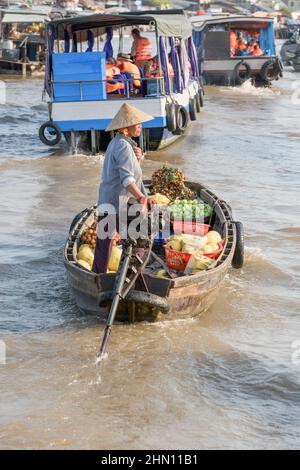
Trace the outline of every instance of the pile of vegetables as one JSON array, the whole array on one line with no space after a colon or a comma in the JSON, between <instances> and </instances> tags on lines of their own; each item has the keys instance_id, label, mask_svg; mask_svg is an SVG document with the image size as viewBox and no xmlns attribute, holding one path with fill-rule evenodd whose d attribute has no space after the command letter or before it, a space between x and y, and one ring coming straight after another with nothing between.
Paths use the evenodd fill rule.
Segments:
<instances>
[{"instance_id":1,"label":"pile of vegetables","mask_svg":"<svg viewBox=\"0 0 300 470\"><path fill-rule=\"evenodd\" d=\"M188 200L185 199L181 200L176 200L168 205L168 209L172 220L180 219L189 220L202 220L208 217L212 214L213 210L211 206L203 201L195 199L196 200Z\"/></svg>"},{"instance_id":2,"label":"pile of vegetables","mask_svg":"<svg viewBox=\"0 0 300 470\"><path fill-rule=\"evenodd\" d=\"M181 170L174 168L169 168L164 166L152 174L152 193L159 193L162 195L167 197L170 201L174 201L176 199L192 199L195 195L190 189L185 186L184 181L185 181L183 173Z\"/></svg>"},{"instance_id":3,"label":"pile of vegetables","mask_svg":"<svg viewBox=\"0 0 300 470\"><path fill-rule=\"evenodd\" d=\"M206 236L200 236L188 234L175 235L170 237L167 242L167 246L172 249L176 251L192 254L198 253L201 255L210 255L220 250L219 244L223 241L220 235L217 231L212 230L208 232Z\"/></svg>"},{"instance_id":4,"label":"pile of vegetables","mask_svg":"<svg viewBox=\"0 0 300 470\"><path fill-rule=\"evenodd\" d=\"M177 258L179 253L192 255L187 262L185 269L185 274L190 274L201 270L205 270L214 262L214 258L217 258L222 248L222 239L220 235L217 231L212 230L204 236L200 236L185 234L171 236L168 240L166 245L168 248L177 252L176 256ZM172 266L170 262L171 261L173 256L172 251L166 250L166 260L168 265ZM179 266L178 269L182 270ZM170 255L171 259L168 259Z\"/></svg>"}]
</instances>

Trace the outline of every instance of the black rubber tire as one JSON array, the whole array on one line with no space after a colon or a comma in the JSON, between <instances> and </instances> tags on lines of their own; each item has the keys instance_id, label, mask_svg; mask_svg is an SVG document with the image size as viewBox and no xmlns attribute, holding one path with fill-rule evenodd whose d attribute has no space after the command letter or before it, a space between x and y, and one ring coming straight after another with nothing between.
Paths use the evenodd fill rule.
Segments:
<instances>
[{"instance_id":1,"label":"black rubber tire","mask_svg":"<svg viewBox=\"0 0 300 470\"><path fill-rule=\"evenodd\" d=\"M61 140L62 136L62 134L59 128L56 124L51 121L49 121L41 125L39 132L39 137L42 143L49 146L53 146L58 144ZM48 140L45 136L45 130L48 128L52 128L54 131L54 136L56 133L56 138L52 140Z\"/></svg>"},{"instance_id":2,"label":"black rubber tire","mask_svg":"<svg viewBox=\"0 0 300 470\"><path fill-rule=\"evenodd\" d=\"M277 58L277 62L279 71L279 77L281 77L282 79L283 75L283 70L284 68L283 63L281 59Z\"/></svg>"},{"instance_id":3,"label":"black rubber tire","mask_svg":"<svg viewBox=\"0 0 300 470\"><path fill-rule=\"evenodd\" d=\"M203 107L204 107L204 91L202 87L201 89L199 89L198 93L200 101L200 106Z\"/></svg>"},{"instance_id":4,"label":"black rubber tire","mask_svg":"<svg viewBox=\"0 0 300 470\"><path fill-rule=\"evenodd\" d=\"M263 80L267 82L269 82L278 79L278 78L282 72L281 68L280 67L279 61L274 59L270 59L263 64L260 71L260 75ZM270 75L268 72L270 68L271 66L274 72Z\"/></svg>"},{"instance_id":5,"label":"black rubber tire","mask_svg":"<svg viewBox=\"0 0 300 470\"><path fill-rule=\"evenodd\" d=\"M170 104L166 104L166 113L167 129L171 132L177 131L176 130L177 126L176 117L176 105L173 103L168 103Z\"/></svg>"},{"instance_id":6,"label":"black rubber tire","mask_svg":"<svg viewBox=\"0 0 300 470\"><path fill-rule=\"evenodd\" d=\"M197 113L200 113L201 111L201 104L199 91L195 96L196 105L196 109Z\"/></svg>"},{"instance_id":7,"label":"black rubber tire","mask_svg":"<svg viewBox=\"0 0 300 470\"><path fill-rule=\"evenodd\" d=\"M250 78L251 78L252 72L250 65L247 62L241 61L236 64L236 65L233 72L233 80L235 84L241 85L247 80ZM241 77L240 73L242 67L245 67L246 71L245 76L243 77Z\"/></svg>"},{"instance_id":8,"label":"black rubber tire","mask_svg":"<svg viewBox=\"0 0 300 470\"><path fill-rule=\"evenodd\" d=\"M300 72L300 63L299 61L295 62L297 61L293 61L292 64L293 67L296 72Z\"/></svg>"},{"instance_id":9,"label":"black rubber tire","mask_svg":"<svg viewBox=\"0 0 300 470\"><path fill-rule=\"evenodd\" d=\"M134 290L130 290L125 299L127 301L133 302L137 302L159 309L163 313L167 314L170 308L170 305L165 298L159 296L151 293L140 291ZM98 299L98 303L100 307L106 306L108 302L113 299L113 291L107 291L99 294Z\"/></svg>"},{"instance_id":10,"label":"black rubber tire","mask_svg":"<svg viewBox=\"0 0 300 470\"><path fill-rule=\"evenodd\" d=\"M196 99L195 97L191 99L190 98L189 109L189 116L191 121L196 121L197 119Z\"/></svg>"},{"instance_id":11,"label":"black rubber tire","mask_svg":"<svg viewBox=\"0 0 300 470\"><path fill-rule=\"evenodd\" d=\"M172 133L175 135L182 135L187 127L189 122L189 114L187 110L181 105L177 105L176 108L176 130Z\"/></svg>"},{"instance_id":12,"label":"black rubber tire","mask_svg":"<svg viewBox=\"0 0 300 470\"><path fill-rule=\"evenodd\" d=\"M232 261L232 267L236 269L241 269L244 263L244 233L243 224L240 222L234 222L236 229L236 245L234 255Z\"/></svg>"}]
</instances>

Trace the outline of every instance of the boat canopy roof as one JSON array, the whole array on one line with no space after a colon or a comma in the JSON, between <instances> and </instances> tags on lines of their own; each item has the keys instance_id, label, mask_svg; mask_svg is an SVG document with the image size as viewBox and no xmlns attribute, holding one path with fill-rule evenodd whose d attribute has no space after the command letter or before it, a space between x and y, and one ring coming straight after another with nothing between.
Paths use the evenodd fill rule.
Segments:
<instances>
[{"instance_id":1,"label":"boat canopy roof","mask_svg":"<svg viewBox=\"0 0 300 470\"><path fill-rule=\"evenodd\" d=\"M4 15L1 21L1 22L5 24L8 23L41 23L47 18L47 14L42 12L19 12L21 11L16 12L12 12L6 11L8 12L4 12Z\"/></svg>"},{"instance_id":2,"label":"boat canopy roof","mask_svg":"<svg viewBox=\"0 0 300 470\"><path fill-rule=\"evenodd\" d=\"M99 28L131 26L146 25L154 25L159 36L183 38L181 39L186 39L192 35L192 26L189 20L184 15L176 14L141 14L137 15L129 14L114 15L104 14L95 14L91 15L53 20L47 24L54 27L56 37L63 38L63 33L64 29L68 29L72 31L85 31L89 29L95 29ZM103 34L104 30L99 33Z\"/></svg>"},{"instance_id":3,"label":"boat canopy roof","mask_svg":"<svg viewBox=\"0 0 300 470\"><path fill-rule=\"evenodd\" d=\"M198 31L202 31L208 26L212 25L229 24L237 29L258 29L265 28L271 23L273 23L273 18L267 17L259 17L238 15L230 15L226 16L222 15L218 16L207 15L199 16L194 16L190 18L191 23L194 30Z\"/></svg>"}]
</instances>

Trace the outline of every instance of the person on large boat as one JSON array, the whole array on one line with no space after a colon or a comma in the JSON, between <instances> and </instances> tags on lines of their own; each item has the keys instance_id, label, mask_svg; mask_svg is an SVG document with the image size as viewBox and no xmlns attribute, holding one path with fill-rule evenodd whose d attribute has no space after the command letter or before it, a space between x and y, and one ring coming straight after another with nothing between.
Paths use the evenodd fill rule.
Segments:
<instances>
[{"instance_id":1,"label":"person on large boat","mask_svg":"<svg viewBox=\"0 0 300 470\"><path fill-rule=\"evenodd\" d=\"M236 50L236 45L237 39L236 35L234 31L230 31L230 55L231 57L235 56Z\"/></svg>"},{"instance_id":2,"label":"person on large boat","mask_svg":"<svg viewBox=\"0 0 300 470\"><path fill-rule=\"evenodd\" d=\"M133 63L130 54L127 54L122 53L118 54L118 60L117 64L119 68L121 73L125 73L131 74L132 78L134 79L133 81L133 85L135 89L140 89L141 87L141 73L137 65Z\"/></svg>"},{"instance_id":3,"label":"person on large boat","mask_svg":"<svg viewBox=\"0 0 300 470\"><path fill-rule=\"evenodd\" d=\"M254 39L250 39L250 41L248 43L248 50L251 55L254 49L254 47L257 43Z\"/></svg>"},{"instance_id":4,"label":"person on large boat","mask_svg":"<svg viewBox=\"0 0 300 470\"><path fill-rule=\"evenodd\" d=\"M124 88L124 84L114 79L115 74L116 75L120 75L120 69L117 67L115 59L111 58L112 59L107 59L106 64L106 90L108 94L115 94L120 92L120 90Z\"/></svg>"},{"instance_id":5,"label":"person on large boat","mask_svg":"<svg viewBox=\"0 0 300 470\"><path fill-rule=\"evenodd\" d=\"M116 231L119 231L119 222L122 211L127 210L127 206L128 202L140 204L143 207L147 207L148 201L142 179L142 173L140 162L142 156L142 152L133 139L140 136L141 132L141 123L146 122L153 119L153 117L126 103L124 103L105 131L118 131L116 135L111 141L106 151L104 161L102 175L102 180L99 189L98 207L99 219L97 230L97 237L93 269L94 273L106 273ZM104 221L108 230L102 233Z\"/></svg>"},{"instance_id":6,"label":"person on large boat","mask_svg":"<svg viewBox=\"0 0 300 470\"><path fill-rule=\"evenodd\" d=\"M131 55L134 59L136 65L142 69L145 75L147 75L149 66L149 62L152 56L152 45L150 40L146 37L142 37L140 31L136 28L132 30L131 34L133 38L133 42L131 50Z\"/></svg>"},{"instance_id":7,"label":"person on large boat","mask_svg":"<svg viewBox=\"0 0 300 470\"><path fill-rule=\"evenodd\" d=\"M263 52L258 44L254 45L254 48L252 52L251 53L252 56L259 56L263 55Z\"/></svg>"}]
</instances>

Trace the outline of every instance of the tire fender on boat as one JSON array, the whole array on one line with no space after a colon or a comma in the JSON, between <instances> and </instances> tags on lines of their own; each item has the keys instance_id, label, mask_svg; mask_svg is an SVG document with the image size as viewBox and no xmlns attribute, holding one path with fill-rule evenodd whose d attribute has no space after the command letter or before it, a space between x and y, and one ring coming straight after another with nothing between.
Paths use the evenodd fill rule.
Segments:
<instances>
[{"instance_id":1,"label":"tire fender on boat","mask_svg":"<svg viewBox=\"0 0 300 470\"><path fill-rule=\"evenodd\" d=\"M263 64L261 68L260 73L261 78L267 82L269 82L275 80L279 78L279 76L282 76L282 71L283 69L281 61L278 60L280 59L270 59Z\"/></svg>"},{"instance_id":2,"label":"tire fender on boat","mask_svg":"<svg viewBox=\"0 0 300 470\"><path fill-rule=\"evenodd\" d=\"M176 105L173 103L169 103L167 104L166 105L166 115L167 129L171 132L177 131L176 130L177 126L176 119Z\"/></svg>"},{"instance_id":3,"label":"tire fender on boat","mask_svg":"<svg viewBox=\"0 0 300 470\"><path fill-rule=\"evenodd\" d=\"M196 109L197 113L200 113L201 111L201 103L200 96L200 92L201 91L197 92L196 97L195 95Z\"/></svg>"},{"instance_id":4,"label":"tire fender on boat","mask_svg":"<svg viewBox=\"0 0 300 470\"><path fill-rule=\"evenodd\" d=\"M181 105L176 105L176 128L173 132L174 135L182 135L187 127L189 122L189 114L185 107Z\"/></svg>"},{"instance_id":5,"label":"tire fender on boat","mask_svg":"<svg viewBox=\"0 0 300 470\"><path fill-rule=\"evenodd\" d=\"M198 95L199 95L200 105L202 108L204 105L204 89L202 86L199 90Z\"/></svg>"},{"instance_id":6,"label":"tire fender on boat","mask_svg":"<svg viewBox=\"0 0 300 470\"><path fill-rule=\"evenodd\" d=\"M49 121L41 125L39 132L39 137L42 143L49 146L53 146L58 144L61 140L62 136L62 134L59 128L54 122L50 121ZM45 130L47 129L50 134L56 136L56 137L52 139L48 139L45 135ZM53 129L52 131L50 130Z\"/></svg>"},{"instance_id":7,"label":"tire fender on boat","mask_svg":"<svg viewBox=\"0 0 300 470\"><path fill-rule=\"evenodd\" d=\"M192 121L196 121L197 119L197 112L196 99L196 95L195 97L190 99L189 106L189 112L190 120Z\"/></svg>"},{"instance_id":8,"label":"tire fender on boat","mask_svg":"<svg viewBox=\"0 0 300 470\"><path fill-rule=\"evenodd\" d=\"M236 245L234 254L232 260L232 267L236 269L241 269L244 263L244 233L243 224L240 222L236 221L231 223L235 224L236 230Z\"/></svg>"},{"instance_id":9,"label":"tire fender on boat","mask_svg":"<svg viewBox=\"0 0 300 470\"><path fill-rule=\"evenodd\" d=\"M250 65L246 62L242 60L243 61L238 62L235 67L233 73L233 78L234 82L240 84L240 85L250 78L251 78L252 72ZM245 68L245 75L243 76L241 76L242 67L243 68Z\"/></svg>"},{"instance_id":10,"label":"tire fender on boat","mask_svg":"<svg viewBox=\"0 0 300 470\"><path fill-rule=\"evenodd\" d=\"M130 290L126 296L125 300L127 301L141 303L145 305L159 309L162 313L167 314L170 309L170 305L166 299L157 295L147 292L134 290ZM98 297L98 303L100 307L105 306L107 302L113 300L114 295L114 291L106 291L100 293Z\"/></svg>"}]
</instances>

